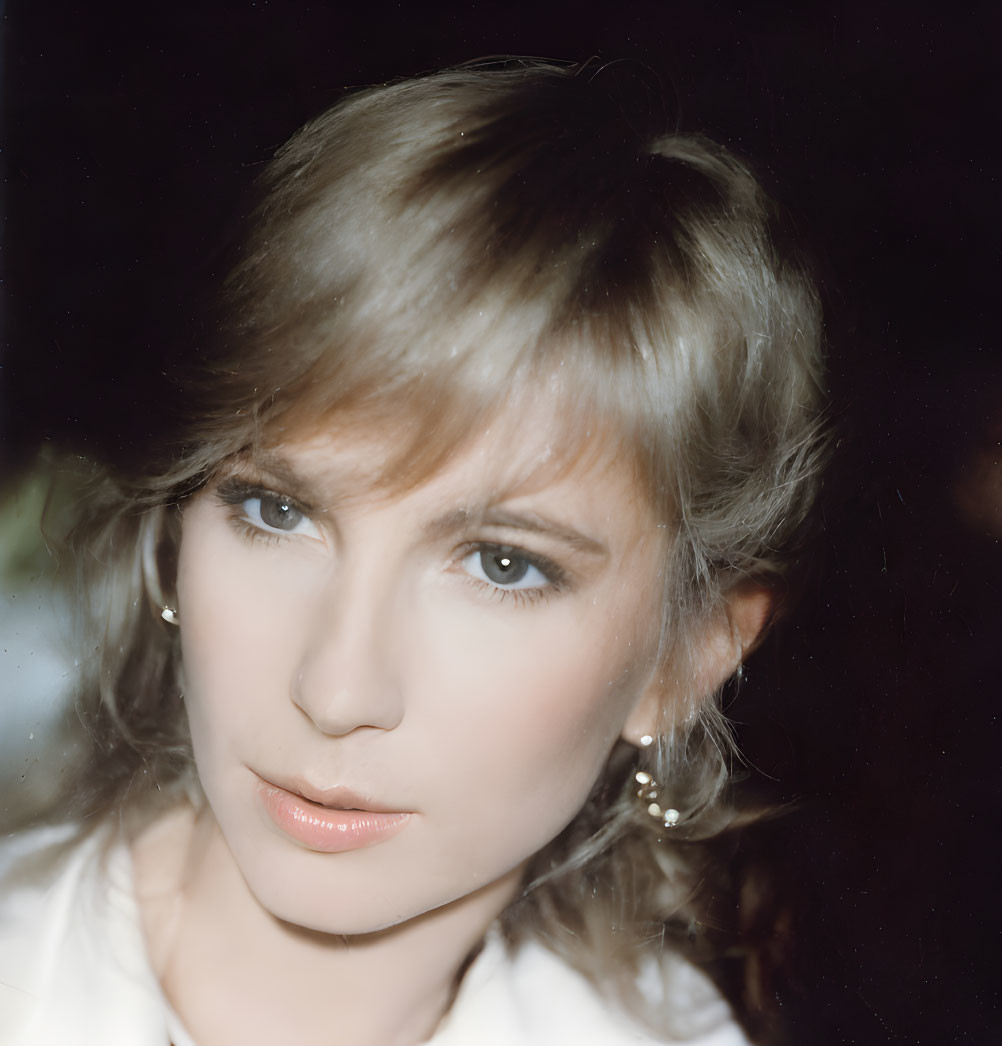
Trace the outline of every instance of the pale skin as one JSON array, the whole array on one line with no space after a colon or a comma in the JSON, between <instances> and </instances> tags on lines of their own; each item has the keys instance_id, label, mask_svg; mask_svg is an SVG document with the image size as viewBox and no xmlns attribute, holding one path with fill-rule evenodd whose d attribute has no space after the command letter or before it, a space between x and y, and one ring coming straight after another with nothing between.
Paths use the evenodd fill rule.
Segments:
<instances>
[{"instance_id":1,"label":"pale skin","mask_svg":"<svg viewBox=\"0 0 1002 1046\"><path fill-rule=\"evenodd\" d=\"M590 449L563 468L536 468L552 438L549 410L506 418L416 489L395 495L373 490L383 450L356 432L330 432L236 463L184 509L177 589L187 705L205 809L181 809L150 827L133 845L137 887L151 958L168 997L200 1046L285 1042L404 1046L428 1039L448 1007L459 967L520 888L527 861L563 829L581 807L619 736L636 744L678 694L654 661L665 533L617 453ZM321 852L289 834L262 809L262 780L294 789L351 789L361 806L400 817L392 833L346 852ZM769 614L768 595L748 586L702 637L695 684L708 694L732 672Z\"/></svg>"}]
</instances>

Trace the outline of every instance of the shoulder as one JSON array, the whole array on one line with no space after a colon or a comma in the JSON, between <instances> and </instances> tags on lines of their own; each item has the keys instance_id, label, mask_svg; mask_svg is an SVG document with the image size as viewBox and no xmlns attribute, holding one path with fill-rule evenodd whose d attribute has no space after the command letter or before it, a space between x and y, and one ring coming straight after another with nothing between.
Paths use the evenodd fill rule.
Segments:
<instances>
[{"instance_id":1,"label":"shoulder","mask_svg":"<svg viewBox=\"0 0 1002 1046\"><path fill-rule=\"evenodd\" d=\"M23 832L0 841L0 1042L18 1044L73 1046L78 1043L139 1046L165 1042L163 1000L147 961L131 886L131 867L126 846L113 840L108 829L97 831L79 839L72 826Z\"/></svg>"},{"instance_id":2,"label":"shoulder","mask_svg":"<svg viewBox=\"0 0 1002 1046\"><path fill-rule=\"evenodd\" d=\"M729 1008L705 976L680 958L670 973L671 997L667 1000L679 1021L675 1039L658 1038L603 995L581 974L540 944L528 943L510 957L498 938L489 937L484 949L468 971L451 1011L428 1046L454 1046L475 1041L482 1046L553 1046L564 1043L585 1046L662 1046L666 1041L683 1042L695 1046L748 1046L748 1040L734 1021Z\"/></svg>"}]
</instances>

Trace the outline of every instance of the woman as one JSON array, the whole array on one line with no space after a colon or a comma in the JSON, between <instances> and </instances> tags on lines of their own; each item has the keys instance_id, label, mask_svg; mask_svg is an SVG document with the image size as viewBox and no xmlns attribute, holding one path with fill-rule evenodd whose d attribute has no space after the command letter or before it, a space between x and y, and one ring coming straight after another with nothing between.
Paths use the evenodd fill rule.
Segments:
<instances>
[{"instance_id":1,"label":"woman","mask_svg":"<svg viewBox=\"0 0 1002 1046\"><path fill-rule=\"evenodd\" d=\"M728 743L714 699L767 626L813 495L817 460L818 318L813 289L775 232L770 204L740 163L706 140L667 133L609 70L520 62L454 70L358 93L303 128L267 168L201 379L190 386L184 431L151 452L149 475L109 478L89 499L78 536L98 651L79 704L94 743L91 764L54 816L74 823L21 835L7 845L1 978L9 1041L407 1043L745 1041L708 979L682 956L698 920L699 841L720 830Z\"/></svg>"}]
</instances>

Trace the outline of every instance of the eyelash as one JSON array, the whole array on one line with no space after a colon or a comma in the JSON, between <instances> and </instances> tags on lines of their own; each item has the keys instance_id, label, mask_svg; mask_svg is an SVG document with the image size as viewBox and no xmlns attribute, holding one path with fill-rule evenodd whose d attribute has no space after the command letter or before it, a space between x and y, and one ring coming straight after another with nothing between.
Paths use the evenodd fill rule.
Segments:
<instances>
[{"instance_id":1,"label":"eyelash","mask_svg":"<svg viewBox=\"0 0 1002 1046\"><path fill-rule=\"evenodd\" d=\"M295 532L284 533L278 530L267 529L247 517L244 505L248 500L256 499L262 502L269 501L288 506L313 524L315 514L313 509L293 498L270 489L234 478L221 482L215 491L218 501L229 510L230 520L243 536L253 541L263 541L267 544L276 544L288 537L296 536Z\"/></svg>"},{"instance_id":2,"label":"eyelash","mask_svg":"<svg viewBox=\"0 0 1002 1046\"><path fill-rule=\"evenodd\" d=\"M488 595L500 602L511 601L518 605L532 605L568 588L568 578L564 569L550 559L518 547L501 543L480 541L470 543L461 548L456 558L460 566L471 555L483 553L508 556L513 559L522 560L542 574L546 581L545 585L522 588L508 588L488 580L484 581L464 571L471 582Z\"/></svg>"},{"instance_id":3,"label":"eyelash","mask_svg":"<svg viewBox=\"0 0 1002 1046\"><path fill-rule=\"evenodd\" d=\"M566 571L551 559L512 545L497 542L475 541L460 547L454 561L461 568L467 558L475 554L503 555L524 562L541 573L547 583L543 585L521 588L511 588L475 577L464 569L467 580L487 595L501 603L510 601L519 606L533 605L568 588L568 577ZM296 534L266 529L248 518L243 506L249 499L270 500L290 507L312 523L315 513L311 507L293 498L257 484L230 477L216 487L215 495L219 502L229 510L230 521L243 537L251 541L262 541L266 544L277 544Z\"/></svg>"}]
</instances>

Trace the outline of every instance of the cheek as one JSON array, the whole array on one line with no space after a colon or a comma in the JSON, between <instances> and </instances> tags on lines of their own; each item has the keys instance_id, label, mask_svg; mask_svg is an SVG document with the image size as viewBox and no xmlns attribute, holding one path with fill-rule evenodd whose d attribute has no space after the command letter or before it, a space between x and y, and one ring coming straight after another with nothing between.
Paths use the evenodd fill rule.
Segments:
<instances>
[{"instance_id":1,"label":"cheek","mask_svg":"<svg viewBox=\"0 0 1002 1046\"><path fill-rule=\"evenodd\" d=\"M258 570L249 569L247 550L236 541L227 524L194 506L186 519L179 557L177 592L181 616L181 643L185 701L200 773L207 764L207 757L238 743L240 736L259 734L266 727L277 696L288 696L292 641L301 626L292 607Z\"/></svg>"},{"instance_id":2,"label":"cheek","mask_svg":"<svg viewBox=\"0 0 1002 1046\"><path fill-rule=\"evenodd\" d=\"M486 614L459 613L438 621L437 627L421 634L416 654L434 652L442 677L458 680L464 695L458 706L496 724L520 725L526 734L579 742L596 732L615 734L625 715L624 706L636 690L648 645L632 641L640 627L631 621L622 633L614 627L615 613L583 613L571 601L537 608L506 608Z\"/></svg>"},{"instance_id":3,"label":"cheek","mask_svg":"<svg viewBox=\"0 0 1002 1046\"><path fill-rule=\"evenodd\" d=\"M504 673L469 679L470 686L480 685L477 698L461 718L465 726L446 747L431 749L440 753L433 800L427 810L443 834L432 875L448 882L459 874L468 890L526 862L556 838L581 810L618 735L617 695L583 665L558 665L552 656L545 669L508 664Z\"/></svg>"},{"instance_id":4,"label":"cheek","mask_svg":"<svg viewBox=\"0 0 1002 1046\"><path fill-rule=\"evenodd\" d=\"M437 652L438 667L429 675L439 682L430 697L440 701L436 727L438 750L462 766L459 799L471 817L484 816L488 803L498 829L520 825L540 834L531 847L537 850L562 829L581 808L602 768L638 692L640 672L634 668L633 647L612 635L607 620L573 618L560 614L532 618L531 612L506 628L493 627L483 635L473 622L460 625L459 642ZM425 644L423 657L432 658L433 645Z\"/></svg>"}]
</instances>

